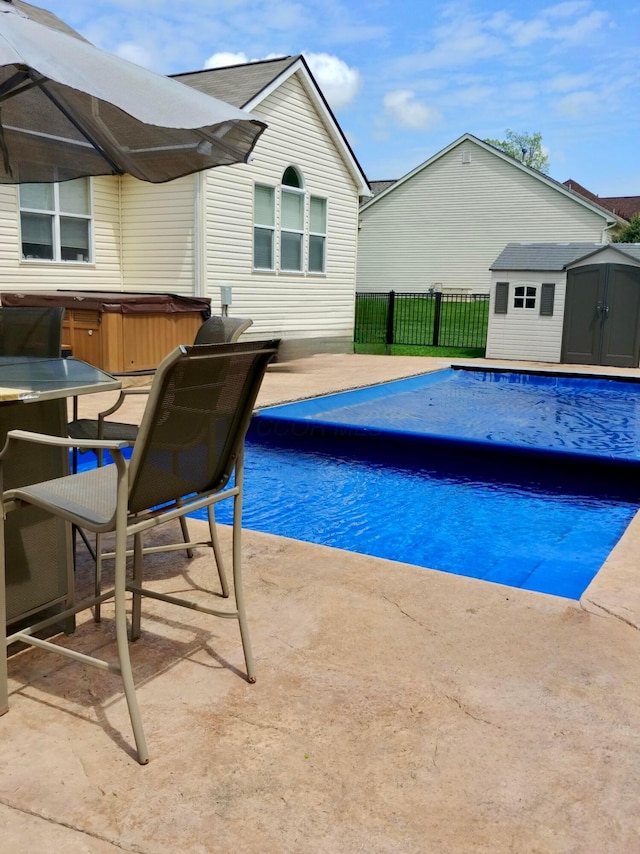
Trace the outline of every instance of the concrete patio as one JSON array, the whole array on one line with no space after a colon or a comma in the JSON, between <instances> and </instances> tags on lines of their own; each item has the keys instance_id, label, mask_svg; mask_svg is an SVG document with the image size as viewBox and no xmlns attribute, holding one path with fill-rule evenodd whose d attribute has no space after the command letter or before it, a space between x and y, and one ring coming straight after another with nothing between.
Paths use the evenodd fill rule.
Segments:
<instances>
[{"instance_id":1,"label":"concrete patio","mask_svg":"<svg viewBox=\"0 0 640 854\"><path fill-rule=\"evenodd\" d=\"M243 535L247 602L259 680L247 684L237 624L145 599L142 637L132 648L134 674L152 758L145 768L136 763L128 714L117 677L32 649L10 658L10 712L0 719L3 759L0 771L0 815L6 852L190 854L307 854L487 852L596 854L640 851L640 572L640 523L637 516L580 603L249 531ZM448 365L441 359L324 355L273 366L266 376L258 403L262 406L419 373ZM167 592L209 584L214 575L208 551L199 551L192 561L181 552L149 557L146 572ZM108 607L100 626L84 618L74 637L60 642L115 658L114 632ZM115 395L82 398L80 414L96 413ZM138 419L144 400L136 396L118 416ZM90 575L89 559L80 552L79 579ZM640 376L640 371L599 371ZM228 529L220 529L227 549Z\"/></svg>"}]
</instances>

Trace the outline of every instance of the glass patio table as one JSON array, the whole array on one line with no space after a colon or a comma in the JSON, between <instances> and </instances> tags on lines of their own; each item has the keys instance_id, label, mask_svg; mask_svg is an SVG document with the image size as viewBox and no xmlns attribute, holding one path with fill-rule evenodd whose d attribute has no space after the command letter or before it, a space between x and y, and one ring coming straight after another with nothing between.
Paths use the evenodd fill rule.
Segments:
<instances>
[{"instance_id":1,"label":"glass patio table","mask_svg":"<svg viewBox=\"0 0 640 854\"><path fill-rule=\"evenodd\" d=\"M0 607L6 592L6 620L0 615L0 643L5 644L7 625L36 623L42 616L62 611L73 602L73 552L70 526L37 508L24 507L7 514L5 526L6 577L0 585ZM0 357L0 447L4 447L7 431L18 429L67 437L67 398L103 391L120 390L120 380L84 362L71 358ZM69 450L31 444L17 444L5 461L4 489L64 476L69 473ZM3 687L7 680L0 679L0 715L7 709L7 700Z\"/></svg>"}]
</instances>

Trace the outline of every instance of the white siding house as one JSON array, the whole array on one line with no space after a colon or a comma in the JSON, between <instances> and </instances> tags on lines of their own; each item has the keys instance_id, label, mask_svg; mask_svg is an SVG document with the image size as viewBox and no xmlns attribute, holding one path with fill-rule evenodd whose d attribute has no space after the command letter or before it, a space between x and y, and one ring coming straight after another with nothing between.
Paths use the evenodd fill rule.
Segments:
<instances>
[{"instance_id":1,"label":"white siding house","mask_svg":"<svg viewBox=\"0 0 640 854\"><path fill-rule=\"evenodd\" d=\"M232 289L229 313L254 320L248 338L280 337L290 342L289 352L350 351L353 337L359 203L370 191L366 178L303 58L299 56L175 76L186 84L254 113L268 124L248 163L221 167L161 185L146 184L128 176L90 179L90 249L73 260L39 260L29 255L22 232L18 187L0 186L0 291L22 292L65 289L104 291L172 293L210 298L213 313L221 312L221 287ZM254 258L256 227L256 187L265 188L272 202L271 256L256 265ZM282 215L283 199L289 193L300 218L292 227ZM281 238L298 253L293 261L281 258Z\"/></svg>"},{"instance_id":2,"label":"white siding house","mask_svg":"<svg viewBox=\"0 0 640 854\"><path fill-rule=\"evenodd\" d=\"M488 293L490 285L490 265L509 241L563 241L608 242L610 229L622 221L614 214L537 171L525 166L501 151L466 133L446 148L363 204L360 213L357 290L364 292L424 292L430 289L446 292Z\"/></svg>"},{"instance_id":3,"label":"white siding house","mask_svg":"<svg viewBox=\"0 0 640 854\"><path fill-rule=\"evenodd\" d=\"M200 177L200 203L196 239L200 246L198 294L212 297L212 306L219 305L221 285L231 286L233 314L253 317L252 336L271 335L298 342L306 350L351 350L353 341L359 197L369 194L368 184L301 56L297 58L256 96L241 104L269 126L258 142L248 168L224 167ZM292 166L298 175L303 193L304 238L302 268L299 272L284 269L278 232L284 226L281 187L285 171ZM253 228L245 226L254 222L254 187L273 188L275 207L273 268L257 270L253 263L254 241ZM326 203L325 262L323 271L314 272L309 269L310 198ZM222 77L227 70L181 76L177 78L227 101L232 99ZM271 63L258 63L266 72Z\"/></svg>"}]
</instances>

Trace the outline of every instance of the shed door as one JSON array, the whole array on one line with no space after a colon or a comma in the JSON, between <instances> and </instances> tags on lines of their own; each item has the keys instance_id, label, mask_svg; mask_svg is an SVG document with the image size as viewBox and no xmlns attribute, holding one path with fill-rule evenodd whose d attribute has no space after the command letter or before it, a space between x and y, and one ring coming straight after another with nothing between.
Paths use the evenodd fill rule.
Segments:
<instances>
[{"instance_id":1,"label":"shed door","mask_svg":"<svg viewBox=\"0 0 640 854\"><path fill-rule=\"evenodd\" d=\"M581 267L568 272L562 350L562 361L567 363L596 364L620 367L637 367L640 360L640 268L619 264L604 264Z\"/></svg>"}]
</instances>

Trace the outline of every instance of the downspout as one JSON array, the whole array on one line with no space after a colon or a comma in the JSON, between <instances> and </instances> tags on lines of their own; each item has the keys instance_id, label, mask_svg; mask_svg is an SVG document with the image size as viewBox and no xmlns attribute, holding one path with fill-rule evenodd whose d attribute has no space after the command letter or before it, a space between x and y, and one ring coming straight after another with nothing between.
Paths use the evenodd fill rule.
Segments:
<instances>
[{"instance_id":1,"label":"downspout","mask_svg":"<svg viewBox=\"0 0 640 854\"><path fill-rule=\"evenodd\" d=\"M208 297L207 276L206 215L206 205L207 171L194 173L194 247L193 270L193 296Z\"/></svg>"},{"instance_id":2,"label":"downspout","mask_svg":"<svg viewBox=\"0 0 640 854\"><path fill-rule=\"evenodd\" d=\"M617 227L618 223L614 221L603 228L602 234L602 238L601 243L611 243L611 236L606 233L609 231Z\"/></svg>"},{"instance_id":3,"label":"downspout","mask_svg":"<svg viewBox=\"0 0 640 854\"><path fill-rule=\"evenodd\" d=\"M123 196L124 188L123 184L124 176L120 175L118 178L118 206L119 228L119 236L118 240L119 246L119 259L120 281L120 291L125 293L125 271L124 266L125 262L124 245L124 223L123 219L124 215ZM95 244L94 246L94 261L95 259ZM94 226L94 237L95 235L95 224Z\"/></svg>"}]
</instances>

